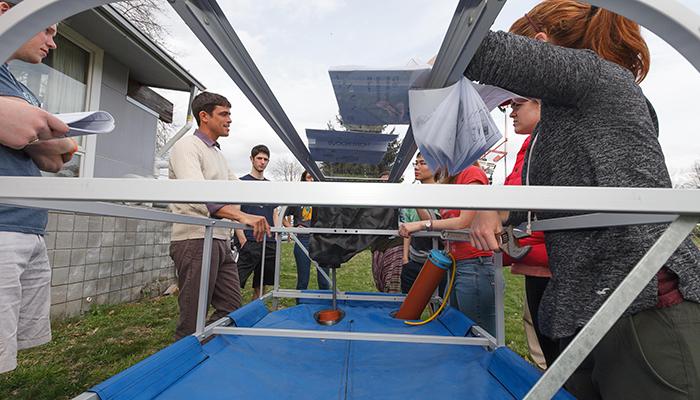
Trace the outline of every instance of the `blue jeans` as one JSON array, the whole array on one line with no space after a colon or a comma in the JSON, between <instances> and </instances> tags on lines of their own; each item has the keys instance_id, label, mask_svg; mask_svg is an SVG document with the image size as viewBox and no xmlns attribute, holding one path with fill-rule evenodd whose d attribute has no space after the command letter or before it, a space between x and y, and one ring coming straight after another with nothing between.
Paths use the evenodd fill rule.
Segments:
<instances>
[{"instance_id":1,"label":"blue jeans","mask_svg":"<svg viewBox=\"0 0 700 400\"><path fill-rule=\"evenodd\" d=\"M308 289L310 274L310 268L311 262L299 245L295 243L294 250L294 254L297 270L297 281L296 290L304 290ZM321 274L321 273L317 271L317 278L319 289L324 290L330 289L330 285ZM308 251L309 247L310 239L309 235L298 235L298 239ZM324 271L330 276L329 268L323 268Z\"/></svg>"},{"instance_id":2,"label":"blue jeans","mask_svg":"<svg viewBox=\"0 0 700 400\"><path fill-rule=\"evenodd\" d=\"M470 259L458 260L454 286L450 299L450 304L458 309L480 326L495 336L496 332L495 293L495 269L492 257L481 257Z\"/></svg>"}]
</instances>

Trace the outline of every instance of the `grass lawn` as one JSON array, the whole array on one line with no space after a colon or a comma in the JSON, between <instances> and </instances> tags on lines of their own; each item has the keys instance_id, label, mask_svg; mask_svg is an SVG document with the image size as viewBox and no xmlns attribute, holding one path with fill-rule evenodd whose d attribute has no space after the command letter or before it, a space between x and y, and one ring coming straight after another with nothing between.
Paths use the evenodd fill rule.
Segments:
<instances>
[{"instance_id":1,"label":"grass lawn","mask_svg":"<svg viewBox=\"0 0 700 400\"><path fill-rule=\"evenodd\" d=\"M112 306L98 306L84 317L53 323L53 341L45 346L19 352L18 368L14 371L0 375L0 399L69 399L100 382L167 346L173 342L172 338L178 313L176 299L170 295L137 303ZM521 318L523 295L523 278L506 272L507 289L505 301L506 335L508 346L524 357L527 352ZM338 288L344 291L375 291L370 268L371 260L369 252L362 252L338 271ZM284 288L295 288L296 272L291 243L283 246L281 283ZM252 291L249 286L243 293L245 303L251 299ZM316 288L316 273L312 273L310 288ZM291 299L283 304L290 305L294 303Z\"/></svg>"}]
</instances>

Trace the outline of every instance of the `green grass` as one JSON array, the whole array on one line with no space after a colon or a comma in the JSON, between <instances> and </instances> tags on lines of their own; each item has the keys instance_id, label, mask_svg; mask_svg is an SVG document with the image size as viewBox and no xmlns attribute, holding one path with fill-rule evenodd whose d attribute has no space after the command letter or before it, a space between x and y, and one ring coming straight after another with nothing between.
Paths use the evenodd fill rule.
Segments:
<instances>
[{"instance_id":1,"label":"green grass","mask_svg":"<svg viewBox=\"0 0 700 400\"><path fill-rule=\"evenodd\" d=\"M124 305L95 307L92 311L81 318L53 323L53 340L49 344L20 352L18 359L19 367L14 371L0 375L0 399L68 399L145 358L172 343L172 337L178 312L175 297L167 296ZM524 357L528 353L524 336L521 315L523 296L523 278L505 271L507 286L505 301L506 337L508 346ZM344 291L375 291L370 267L371 261L370 252L362 252L355 257L338 271L338 288ZM291 243L283 245L281 283L283 288L294 288L296 283L296 273ZM243 293L245 303L251 299L252 292L249 282ZM311 273L310 288L317 288L315 274ZM281 304L289 306L294 303L291 299Z\"/></svg>"}]
</instances>

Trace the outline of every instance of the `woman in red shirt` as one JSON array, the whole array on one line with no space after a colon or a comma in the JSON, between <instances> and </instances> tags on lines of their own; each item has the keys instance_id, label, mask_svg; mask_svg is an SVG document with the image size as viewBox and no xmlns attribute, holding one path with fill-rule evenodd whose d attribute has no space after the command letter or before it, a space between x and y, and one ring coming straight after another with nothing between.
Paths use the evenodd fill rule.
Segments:
<instances>
[{"instance_id":1,"label":"woman in red shirt","mask_svg":"<svg viewBox=\"0 0 700 400\"><path fill-rule=\"evenodd\" d=\"M542 232L532 232L531 236L519 240L521 246L531 246L531 251L520 260L512 259L504 253L503 265L511 265L511 273L525 275L525 294L524 313L523 318L529 346L532 358L540 367L545 368L553 363L559 353L559 342L542 334L538 325L539 320L538 315L539 306L542 296L551 276L548 264L548 259ZM515 164L512 171L505 181L505 185L522 185L522 170L525 159L525 155L530 144L531 135L540 119L540 101L522 98L511 99L511 115L515 134L528 135L517 155ZM542 365L541 360L542 355L547 365ZM537 354L538 346L541 350L542 354ZM536 337L532 338L533 328Z\"/></svg>"},{"instance_id":2,"label":"woman in red shirt","mask_svg":"<svg viewBox=\"0 0 700 400\"><path fill-rule=\"evenodd\" d=\"M457 267L454 285L450 303L479 325L495 336L495 286L493 256L492 251L482 251L475 248L468 242L453 242L448 244L450 252L455 258ZM409 237L411 233L423 230L452 230L468 228L476 211L470 210L440 210L441 219L411 222L400 225L399 233L404 237ZM489 185L488 176L477 166L470 166L455 176L449 176L443 179L436 179L439 183Z\"/></svg>"}]
</instances>

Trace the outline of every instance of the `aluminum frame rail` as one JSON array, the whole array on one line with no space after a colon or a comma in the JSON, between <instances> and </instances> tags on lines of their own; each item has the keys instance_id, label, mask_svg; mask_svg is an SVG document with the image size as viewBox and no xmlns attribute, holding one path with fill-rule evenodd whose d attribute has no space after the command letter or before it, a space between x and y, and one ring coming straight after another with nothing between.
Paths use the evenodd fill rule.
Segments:
<instances>
[{"instance_id":1,"label":"aluminum frame rail","mask_svg":"<svg viewBox=\"0 0 700 400\"><path fill-rule=\"evenodd\" d=\"M682 4L674 0L583 0L589 3L612 11L634 21L648 29L668 43L681 54L700 72L700 16Z\"/></svg>"},{"instance_id":2,"label":"aluminum frame rail","mask_svg":"<svg viewBox=\"0 0 700 400\"><path fill-rule=\"evenodd\" d=\"M489 347L493 347L494 343L487 337L468 337L425 335L401 334L375 333L322 330L306 330L284 329L260 328L218 327L213 329L213 334L266 337L280 337L333 340L366 341L397 342L406 343L431 344L456 345L472 345Z\"/></svg>"},{"instance_id":3,"label":"aluminum frame rail","mask_svg":"<svg viewBox=\"0 0 700 400\"><path fill-rule=\"evenodd\" d=\"M322 181L326 179L315 162L250 55L216 1L212 0L168 0L172 7L231 78L307 171L311 173L317 181Z\"/></svg>"},{"instance_id":4,"label":"aluminum frame rail","mask_svg":"<svg viewBox=\"0 0 700 400\"><path fill-rule=\"evenodd\" d=\"M21 207L47 209L57 211L106 216L129 218L144 220L206 226L210 226L218 228L241 229L251 229L248 225L242 224L225 220L176 214L170 212L132 206L100 202L53 201L31 200L11 200L0 198L0 204L5 205L11 205Z\"/></svg>"},{"instance_id":5,"label":"aluminum frame rail","mask_svg":"<svg viewBox=\"0 0 700 400\"><path fill-rule=\"evenodd\" d=\"M700 215L700 190L655 188L563 187L526 186L446 185L413 185L358 183L354 184L333 183L269 182L264 185L245 181L207 181L83 178L0 177L0 199L149 202L172 203L204 203L213 202L235 204L306 205L321 206L415 208L531 210L538 211L604 212L634 214L673 214Z\"/></svg>"},{"instance_id":6,"label":"aluminum frame rail","mask_svg":"<svg viewBox=\"0 0 700 400\"><path fill-rule=\"evenodd\" d=\"M481 42L486 35L505 3L505 0L460 0L439 51L427 82L424 88L429 89L446 87L458 81L467 67ZM417 150L411 126L409 126L398 152L389 177L389 182L398 182Z\"/></svg>"}]
</instances>

